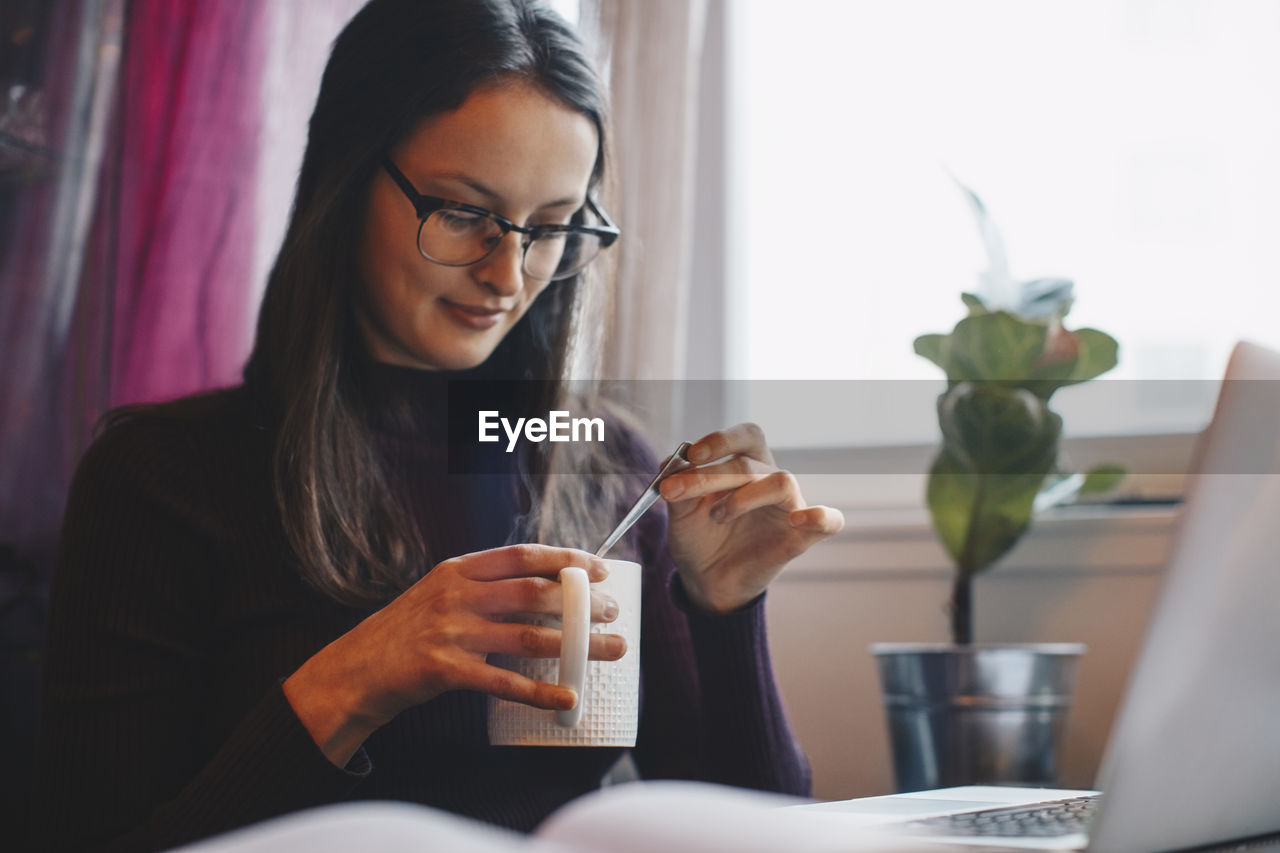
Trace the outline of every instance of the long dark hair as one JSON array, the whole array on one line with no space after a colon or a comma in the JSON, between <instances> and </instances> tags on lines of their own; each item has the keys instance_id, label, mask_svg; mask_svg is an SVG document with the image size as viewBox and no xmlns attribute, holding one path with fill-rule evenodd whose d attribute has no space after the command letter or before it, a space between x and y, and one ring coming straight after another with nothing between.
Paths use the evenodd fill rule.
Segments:
<instances>
[{"instance_id":1,"label":"long dark hair","mask_svg":"<svg viewBox=\"0 0 1280 853\"><path fill-rule=\"evenodd\" d=\"M277 432L274 460L274 488L286 535L306 580L329 596L351 605L385 601L420 577L431 557L413 522L391 496L374 441L360 411L357 373L363 350L352 316L353 289L359 286L356 234L360 234L366 195L380 160L425 117L455 109L478 87L518 77L592 120L600 142L590 188L598 187L605 170L606 104L602 86L575 31L550 9L532 0L370 0L336 39L312 118L290 223L266 288L253 351L244 373L248 388L270 404ZM561 394L585 287L578 277L547 287L484 365L485 377L557 381L542 384L550 395ZM555 527L546 515L534 519L535 539L555 536ZM553 495L535 495L534 504L544 506Z\"/></svg>"}]
</instances>

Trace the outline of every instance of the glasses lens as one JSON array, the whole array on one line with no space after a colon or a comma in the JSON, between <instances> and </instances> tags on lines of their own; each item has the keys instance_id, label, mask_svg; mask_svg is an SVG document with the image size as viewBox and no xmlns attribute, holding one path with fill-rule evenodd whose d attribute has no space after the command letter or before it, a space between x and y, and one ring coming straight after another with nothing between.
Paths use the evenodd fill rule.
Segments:
<instances>
[{"instance_id":1,"label":"glasses lens","mask_svg":"<svg viewBox=\"0 0 1280 853\"><path fill-rule=\"evenodd\" d=\"M531 277L546 280L557 280L570 277L581 271L599 254L601 246L599 238L590 233L563 232L543 236L533 241L525 253L524 272Z\"/></svg>"},{"instance_id":2,"label":"glasses lens","mask_svg":"<svg viewBox=\"0 0 1280 853\"><path fill-rule=\"evenodd\" d=\"M490 253L503 236L502 228L494 221L482 215L462 210L441 209L433 212L421 223L418 234L419 251L427 258L440 264L461 266L477 262Z\"/></svg>"}]
</instances>

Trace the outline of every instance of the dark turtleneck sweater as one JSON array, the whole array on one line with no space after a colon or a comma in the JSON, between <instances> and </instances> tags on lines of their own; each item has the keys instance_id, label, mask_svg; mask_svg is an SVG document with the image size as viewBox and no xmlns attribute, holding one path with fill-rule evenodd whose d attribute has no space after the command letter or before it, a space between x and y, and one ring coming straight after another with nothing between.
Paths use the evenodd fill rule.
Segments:
<instances>
[{"instance_id":1,"label":"dark turtleneck sweater","mask_svg":"<svg viewBox=\"0 0 1280 853\"><path fill-rule=\"evenodd\" d=\"M313 654L370 614L332 601L303 582L283 535L271 485L272 434L244 387L166 404L104 431L82 459L69 498L55 583L48 640L33 846L54 849L159 850L297 809L352 799L390 799L416 802L527 831L568 800L595 789L623 751L617 748L491 747L486 740L486 696L472 691L453 691L403 713L372 736L344 769L328 762L283 697L281 682ZM666 517L661 503L640 523L633 546L644 569L641 642L642 704L634 762L643 777L695 779L807 795L809 771L787 723L768 660L762 600L726 616L701 613L684 595L666 547ZM517 493L513 474L449 474L438 418L444 377L379 365L366 377L375 434L396 488L437 560L506 544L512 535ZM632 440L637 469L654 470L653 455Z\"/></svg>"}]
</instances>

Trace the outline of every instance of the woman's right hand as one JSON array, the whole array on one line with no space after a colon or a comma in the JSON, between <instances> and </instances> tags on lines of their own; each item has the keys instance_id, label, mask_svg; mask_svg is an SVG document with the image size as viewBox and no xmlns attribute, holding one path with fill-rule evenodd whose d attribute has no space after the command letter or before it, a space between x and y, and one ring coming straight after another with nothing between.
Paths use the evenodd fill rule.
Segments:
<instances>
[{"instance_id":1,"label":"woman's right hand","mask_svg":"<svg viewBox=\"0 0 1280 853\"><path fill-rule=\"evenodd\" d=\"M367 737L404 710L454 689L475 690L545 709L569 709L578 700L572 690L532 679L486 663L487 653L556 658L560 654L561 631L503 619L519 613L561 614L561 586L555 579L562 568L576 566L586 569L591 583L608 575L603 560L578 550L539 545L515 545L469 554L443 561L394 600L307 660L283 685L286 698L319 747L334 764L344 767ZM588 657L599 660L617 660L626 652L625 639L618 634L591 634ZM617 604L605 594L591 593L591 621L610 622L617 617Z\"/></svg>"}]
</instances>

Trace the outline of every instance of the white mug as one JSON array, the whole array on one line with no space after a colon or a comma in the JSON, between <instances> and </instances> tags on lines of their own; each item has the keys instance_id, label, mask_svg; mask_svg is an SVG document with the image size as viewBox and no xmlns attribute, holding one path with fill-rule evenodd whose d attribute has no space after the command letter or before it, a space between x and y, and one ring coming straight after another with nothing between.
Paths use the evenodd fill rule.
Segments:
<instances>
[{"instance_id":1,"label":"white mug","mask_svg":"<svg viewBox=\"0 0 1280 853\"><path fill-rule=\"evenodd\" d=\"M566 711L550 711L490 696L488 706L488 732L491 745L634 746L638 727L641 584L641 566L631 561L605 560L609 576L593 587L618 601L619 615L612 623L590 623L590 588L585 569L568 567L559 573L564 597L563 618L539 613L523 615L521 621L562 630L561 658L530 658L512 655L489 655L489 663L521 674L532 679L572 687L579 697L575 707ZM592 661L587 658L589 633L614 633L625 637L628 650L618 661Z\"/></svg>"}]
</instances>

